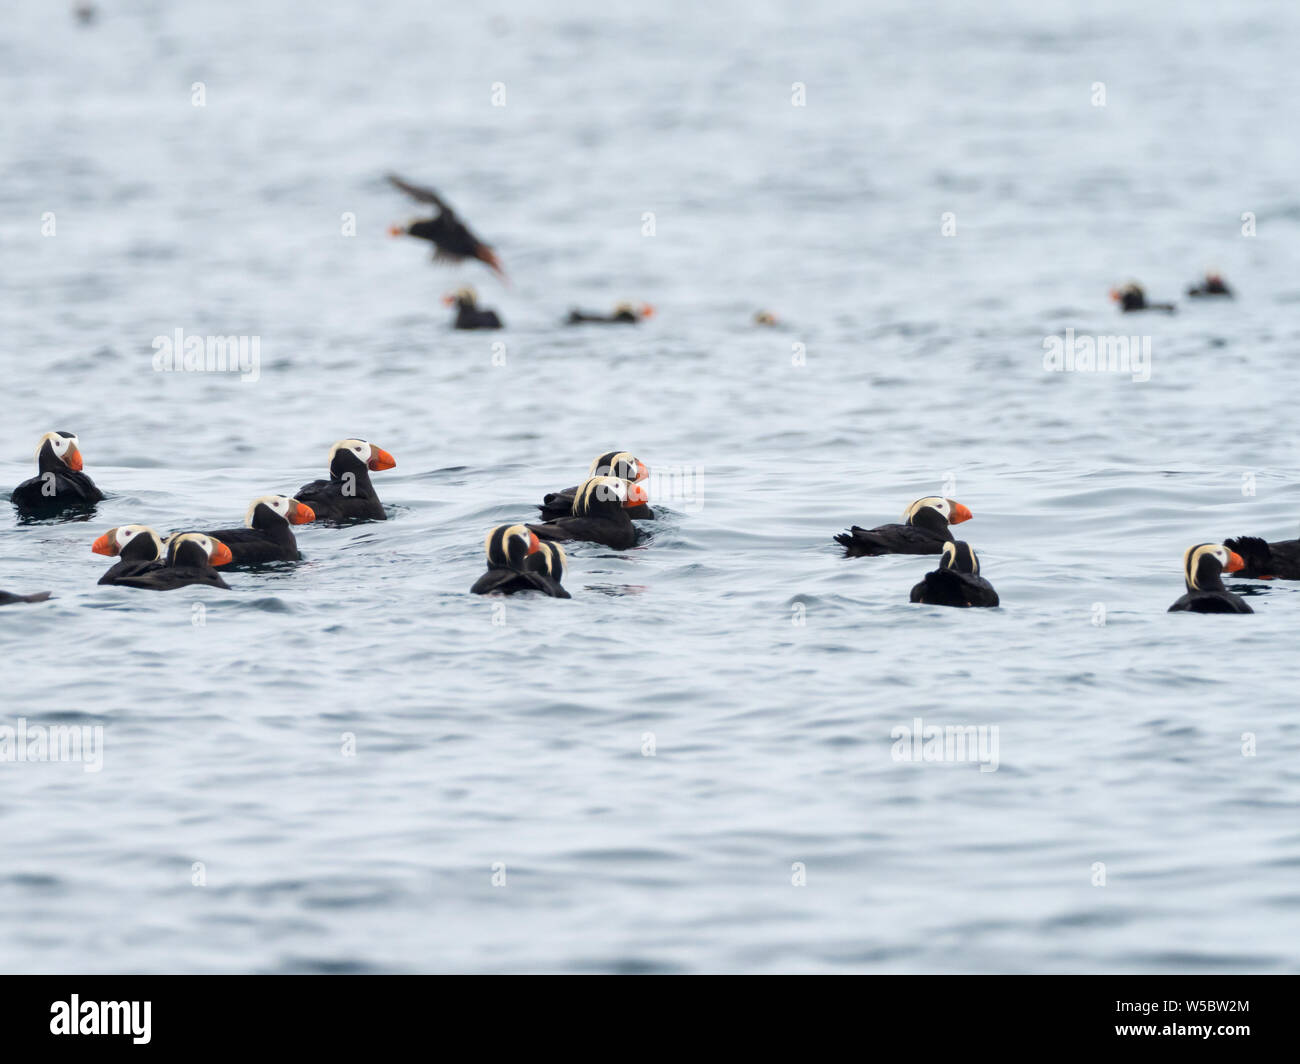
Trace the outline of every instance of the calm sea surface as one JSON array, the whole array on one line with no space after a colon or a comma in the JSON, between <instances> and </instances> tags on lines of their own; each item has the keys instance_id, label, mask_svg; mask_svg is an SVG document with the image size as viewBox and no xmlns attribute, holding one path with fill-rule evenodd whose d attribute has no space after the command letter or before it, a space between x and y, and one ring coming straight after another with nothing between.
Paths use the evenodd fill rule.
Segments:
<instances>
[{"instance_id":1,"label":"calm sea surface","mask_svg":"<svg viewBox=\"0 0 1300 1064\"><path fill-rule=\"evenodd\" d=\"M18 0L0 32L0 488L29 477L41 433L73 430L106 499L89 522L24 526L0 513L0 589L54 592L49 603L0 609L0 727L102 726L102 765L0 763L0 968L12 971L1297 972L1300 938L1300 585L1251 584L1254 617L1170 616L1185 547L1243 533L1290 539L1300 531L1300 466L1293 405L1300 383L1297 7L1272 3L734 4L489 3L104 2L98 24L80 28L61 2ZM393 452L398 468L375 476L390 522L299 531L304 563L163 595L98 586L94 536L130 521L168 530L237 524L251 498L322 476L330 443L356 434ZM608 448L628 448L659 472L695 475L637 550L572 549L568 601L470 597L490 525L524 519ZM975 511L963 527L1004 605L984 612L909 606L907 593L932 558L840 559L832 533L897 519L910 499L942 491ZM418 213L382 180L389 169L435 185L503 256L511 288L477 265L446 269L384 229ZM152 340L175 333L258 337L259 375L154 372ZM1044 371L1044 339L1065 334L1150 338L1151 375ZM897 761L891 734L914 722L998 730L996 764ZM441 295L469 281L509 325L501 334L453 333ZM652 302L658 314L640 329L562 328L570 305L602 310L623 299ZM1179 314L1119 316L1106 291L1133 276ZM1201 306L1180 295L1208 267L1220 268L1240 298ZM757 309L779 313L781 329L754 327Z\"/></svg>"}]
</instances>

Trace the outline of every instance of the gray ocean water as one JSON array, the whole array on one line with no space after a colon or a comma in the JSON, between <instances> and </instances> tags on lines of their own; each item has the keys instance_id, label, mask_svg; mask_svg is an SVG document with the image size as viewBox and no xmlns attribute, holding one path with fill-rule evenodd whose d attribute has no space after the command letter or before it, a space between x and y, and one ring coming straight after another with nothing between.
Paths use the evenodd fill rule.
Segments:
<instances>
[{"instance_id":1,"label":"gray ocean water","mask_svg":"<svg viewBox=\"0 0 1300 1064\"><path fill-rule=\"evenodd\" d=\"M0 29L0 487L28 478L41 433L72 430L106 499L89 522L23 526L0 514L0 589L54 592L49 603L0 609L0 725L103 727L102 766L0 762L0 970L42 972L1219 972L1300 970L1299 587L1249 583L1254 617L1169 615L1187 546L1246 533L1292 539L1300 528L1293 399L1300 382L1297 8L1273 3L954 3L536 4L105 2L86 28L60 2L17 0ZM237 524L251 498L322 476L333 441L355 434L392 451L398 468L375 475L388 523L299 530L304 563L230 578L231 592L100 589L94 536L124 522L169 529ZM695 497L671 502L638 550L572 549L567 601L470 597L489 526L522 519L609 448L629 449L656 470L695 473ZM942 491L975 512L962 527L1004 604L987 612L909 606L907 592L933 558L840 559L832 533L897 519L910 499ZM435 185L503 257L509 289L479 265L445 268L385 228L418 213L382 180L389 169ZM260 376L154 372L153 338L175 333L258 337ZM1044 340L1067 331L1150 337L1151 375L1045 371ZM923 725L997 728L997 766L897 760L893 732ZM1175 298L1209 266L1222 270L1238 299L1121 319L1106 292L1133 276L1156 298ZM453 333L441 295L469 281L509 325L501 334ZM652 302L658 313L637 329L562 328L569 306L602 310L623 299ZM754 327L757 309L778 313L780 329Z\"/></svg>"}]
</instances>

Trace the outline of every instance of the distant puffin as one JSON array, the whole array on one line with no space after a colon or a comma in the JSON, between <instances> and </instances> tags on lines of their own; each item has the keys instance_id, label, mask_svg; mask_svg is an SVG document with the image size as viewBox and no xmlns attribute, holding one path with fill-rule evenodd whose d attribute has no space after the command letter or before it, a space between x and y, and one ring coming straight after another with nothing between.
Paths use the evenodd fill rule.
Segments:
<instances>
[{"instance_id":1,"label":"distant puffin","mask_svg":"<svg viewBox=\"0 0 1300 1064\"><path fill-rule=\"evenodd\" d=\"M761 326L775 326L779 324L779 319L774 313L767 311L759 311L754 316L754 324Z\"/></svg>"},{"instance_id":2,"label":"distant puffin","mask_svg":"<svg viewBox=\"0 0 1300 1064\"><path fill-rule=\"evenodd\" d=\"M11 500L22 518L48 518L75 512L86 513L105 497L83 470L83 460L77 436L67 431L46 432L41 438L36 453L38 476L23 482L12 492Z\"/></svg>"},{"instance_id":3,"label":"distant puffin","mask_svg":"<svg viewBox=\"0 0 1300 1064\"><path fill-rule=\"evenodd\" d=\"M163 591L197 584L230 589L214 568L231 562L231 552L224 544L201 533L187 532L169 537L164 561L152 563L141 563L141 568L121 575L111 581L112 585Z\"/></svg>"},{"instance_id":4,"label":"distant puffin","mask_svg":"<svg viewBox=\"0 0 1300 1064\"><path fill-rule=\"evenodd\" d=\"M539 591L551 597L570 598L570 594L559 584L564 572L564 553L558 544L544 544L525 525L502 525L490 530L485 540L488 569L470 589L473 594L512 594L523 591Z\"/></svg>"},{"instance_id":5,"label":"distant puffin","mask_svg":"<svg viewBox=\"0 0 1300 1064\"><path fill-rule=\"evenodd\" d=\"M443 298L444 305L457 307L457 314L452 327L458 330L499 329L504 326L497 313L490 309L480 309L477 305L477 294L472 287L466 286Z\"/></svg>"},{"instance_id":6,"label":"distant puffin","mask_svg":"<svg viewBox=\"0 0 1300 1064\"><path fill-rule=\"evenodd\" d=\"M589 313L576 309L571 310L566 320L569 325L589 323L610 324L636 324L653 316L654 308L648 304L643 303L637 306L627 302L617 303L612 313L607 315Z\"/></svg>"},{"instance_id":7,"label":"distant puffin","mask_svg":"<svg viewBox=\"0 0 1300 1064\"><path fill-rule=\"evenodd\" d=\"M1249 614L1254 612L1244 599L1226 590L1221 579L1221 572L1237 572L1243 568L1243 561L1239 555L1220 544L1199 544L1187 549L1184 555L1184 573L1187 590L1166 612L1229 613Z\"/></svg>"},{"instance_id":8,"label":"distant puffin","mask_svg":"<svg viewBox=\"0 0 1300 1064\"><path fill-rule=\"evenodd\" d=\"M1270 543L1259 537L1246 536L1226 539L1222 543L1227 549L1240 555L1243 561L1243 567L1239 574L1243 579L1277 579L1295 580L1300 579L1300 540L1281 541Z\"/></svg>"},{"instance_id":9,"label":"distant puffin","mask_svg":"<svg viewBox=\"0 0 1300 1064\"><path fill-rule=\"evenodd\" d=\"M315 514L311 507L294 498L282 495L264 495L253 500L246 511L245 527L215 530L204 534L224 544L233 556L228 564L236 566L251 566L280 561L299 561L302 557L290 526L309 523L315 520Z\"/></svg>"},{"instance_id":10,"label":"distant puffin","mask_svg":"<svg viewBox=\"0 0 1300 1064\"><path fill-rule=\"evenodd\" d=\"M1148 303L1144 290L1136 281L1130 281L1119 289L1111 288L1110 297L1115 302L1119 303L1123 312L1129 312L1149 310L1160 311L1173 314L1176 310L1176 306L1171 303Z\"/></svg>"},{"instance_id":11,"label":"distant puffin","mask_svg":"<svg viewBox=\"0 0 1300 1064\"><path fill-rule=\"evenodd\" d=\"M855 525L848 532L836 535L834 540L845 548L845 557L877 556L887 554L939 554L943 552L944 544L952 540L948 525L964 522L972 517L971 511L961 503L941 497L925 497L912 503L903 513L903 524L890 524L868 530Z\"/></svg>"},{"instance_id":12,"label":"distant puffin","mask_svg":"<svg viewBox=\"0 0 1300 1064\"><path fill-rule=\"evenodd\" d=\"M649 475L649 469L629 452L616 452L603 453L591 463L588 476L614 476L633 483L645 482ZM543 503L539 505L541 520L548 521L570 515L572 511L572 503L579 489L575 486L545 495ZM634 520L654 520L654 511L647 505L639 505L627 510L628 516Z\"/></svg>"},{"instance_id":13,"label":"distant puffin","mask_svg":"<svg viewBox=\"0 0 1300 1064\"><path fill-rule=\"evenodd\" d=\"M999 605L999 597L990 583L979 575L980 569L978 558L972 548L964 541L951 541L944 544L942 558L939 569L926 574L923 580L912 588L910 599L912 603L960 607L995 607Z\"/></svg>"},{"instance_id":14,"label":"distant puffin","mask_svg":"<svg viewBox=\"0 0 1300 1064\"><path fill-rule=\"evenodd\" d=\"M505 275L495 251L476 237L467 226L434 190L409 183L397 176L390 174L387 179L394 186L419 202L438 208L435 217L415 220L405 226L397 225L390 226L389 234L394 237L404 235L426 240L434 244L434 261L458 263L471 258L483 262L504 280Z\"/></svg>"},{"instance_id":15,"label":"distant puffin","mask_svg":"<svg viewBox=\"0 0 1300 1064\"><path fill-rule=\"evenodd\" d=\"M1189 287L1186 294L1192 298L1215 297L1222 297L1233 298L1233 293L1217 272L1209 272L1200 284Z\"/></svg>"},{"instance_id":16,"label":"distant puffin","mask_svg":"<svg viewBox=\"0 0 1300 1064\"><path fill-rule=\"evenodd\" d=\"M51 592L47 591L29 594L18 594L0 590L0 606L22 603L34 603L48 600L51 596Z\"/></svg>"},{"instance_id":17,"label":"distant puffin","mask_svg":"<svg viewBox=\"0 0 1300 1064\"><path fill-rule=\"evenodd\" d=\"M588 541L600 543L614 549L626 549L636 546L639 537L637 530L629 516L628 510L649 501L644 485L609 476L598 476L587 479L580 485L574 499L571 515L542 524L527 525L540 539L554 541Z\"/></svg>"},{"instance_id":18,"label":"distant puffin","mask_svg":"<svg viewBox=\"0 0 1300 1064\"><path fill-rule=\"evenodd\" d=\"M387 515L370 480L369 472L395 468L395 460L390 453L361 439L345 439L334 444L329 453L330 480L317 480L304 485L295 493L295 498L312 509L317 521L336 523L386 520Z\"/></svg>"},{"instance_id":19,"label":"distant puffin","mask_svg":"<svg viewBox=\"0 0 1300 1064\"><path fill-rule=\"evenodd\" d=\"M112 528L96 539L92 545L93 552L105 556L120 557L120 561L107 570L99 580L98 584L113 584L121 576L143 573L161 566L161 561L167 552L164 543L155 530L148 526L133 524Z\"/></svg>"}]
</instances>

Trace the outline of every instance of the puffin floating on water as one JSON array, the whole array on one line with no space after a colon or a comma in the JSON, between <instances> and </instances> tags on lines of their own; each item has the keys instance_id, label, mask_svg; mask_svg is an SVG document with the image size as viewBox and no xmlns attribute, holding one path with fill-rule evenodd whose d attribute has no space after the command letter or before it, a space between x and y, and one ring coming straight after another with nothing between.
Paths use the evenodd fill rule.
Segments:
<instances>
[{"instance_id":1,"label":"puffin floating on water","mask_svg":"<svg viewBox=\"0 0 1300 1064\"><path fill-rule=\"evenodd\" d=\"M1233 293L1218 273L1207 273L1201 284L1188 287L1186 295L1192 298L1219 297L1234 298Z\"/></svg>"},{"instance_id":2,"label":"puffin floating on water","mask_svg":"<svg viewBox=\"0 0 1300 1064\"><path fill-rule=\"evenodd\" d=\"M651 305L643 303L637 306L627 302L623 302L616 305L612 313L604 315L582 311L576 308L571 310L566 320L569 325L593 323L598 324L636 324L653 316L655 310Z\"/></svg>"},{"instance_id":3,"label":"puffin floating on water","mask_svg":"<svg viewBox=\"0 0 1300 1064\"><path fill-rule=\"evenodd\" d=\"M606 452L592 461L587 477L613 476L631 483L640 483L649 478L649 469L629 452ZM547 521L571 515L573 501L579 490L577 486L546 494L543 503L539 505L542 520ZM654 520L654 511L647 505L642 504L627 509L628 516L634 520Z\"/></svg>"},{"instance_id":4,"label":"puffin floating on water","mask_svg":"<svg viewBox=\"0 0 1300 1064\"><path fill-rule=\"evenodd\" d=\"M648 494L643 484L630 482L613 476L590 477L579 486L571 508L571 514L543 524L533 524L526 526L541 539L551 541L592 541L620 551L636 546L640 536L629 514L629 509L648 503Z\"/></svg>"},{"instance_id":5,"label":"puffin floating on water","mask_svg":"<svg viewBox=\"0 0 1300 1064\"><path fill-rule=\"evenodd\" d=\"M97 538L92 545L93 553L121 559L105 572L97 583L106 585L117 583L117 578L128 575L138 575L159 567L166 553L166 548L160 536L152 527L136 524L113 527Z\"/></svg>"},{"instance_id":6,"label":"puffin floating on water","mask_svg":"<svg viewBox=\"0 0 1300 1064\"><path fill-rule=\"evenodd\" d=\"M1270 543L1260 537L1246 537L1224 539L1223 546L1240 556L1244 564L1239 574L1243 579L1277 579L1300 580L1300 540L1281 541Z\"/></svg>"},{"instance_id":7,"label":"puffin floating on water","mask_svg":"<svg viewBox=\"0 0 1300 1064\"><path fill-rule=\"evenodd\" d=\"M111 581L101 577L100 583L143 589L163 591L194 585L202 585L230 589L214 568L231 562L231 552L224 544L202 533L188 532L174 535L167 541L165 557L160 561L140 563L130 571L121 573Z\"/></svg>"},{"instance_id":8,"label":"puffin floating on water","mask_svg":"<svg viewBox=\"0 0 1300 1064\"><path fill-rule=\"evenodd\" d=\"M1239 572L1243 567L1243 560L1239 555L1220 544L1200 544L1188 548L1184 555L1183 567L1187 591L1166 612L1227 613L1249 614L1254 612L1244 599L1226 590L1220 577L1223 572Z\"/></svg>"},{"instance_id":9,"label":"puffin floating on water","mask_svg":"<svg viewBox=\"0 0 1300 1064\"><path fill-rule=\"evenodd\" d=\"M1171 303L1152 303L1148 302L1143 288L1135 281L1131 281L1119 288L1112 288L1110 292L1110 298L1119 304L1123 313L1150 310L1163 312L1172 314L1176 312L1176 306Z\"/></svg>"},{"instance_id":10,"label":"puffin floating on water","mask_svg":"<svg viewBox=\"0 0 1300 1064\"><path fill-rule=\"evenodd\" d=\"M249 506L245 518L245 527L215 530L204 534L224 544L232 556L228 564L235 566L252 566L281 561L299 561L302 557L290 526L309 523L315 520L315 514L311 507L294 498L282 495L266 495L254 499Z\"/></svg>"},{"instance_id":11,"label":"puffin floating on water","mask_svg":"<svg viewBox=\"0 0 1300 1064\"><path fill-rule=\"evenodd\" d=\"M925 497L912 503L903 513L903 524L890 524L867 530L855 525L845 533L837 534L834 538L845 550L845 557L875 556L889 554L940 554L952 539L948 526L972 519L971 511L961 503L942 497Z\"/></svg>"},{"instance_id":12,"label":"puffin floating on water","mask_svg":"<svg viewBox=\"0 0 1300 1064\"><path fill-rule=\"evenodd\" d=\"M369 477L370 472L395 468L395 460L390 453L361 439L345 439L334 444L329 453L329 479L314 481L304 485L295 493L294 498L311 508L317 521L337 524L386 520L387 516Z\"/></svg>"},{"instance_id":13,"label":"puffin floating on water","mask_svg":"<svg viewBox=\"0 0 1300 1064\"><path fill-rule=\"evenodd\" d=\"M435 261L457 263L471 259L483 262L505 281L505 274L495 251L479 239L433 189L412 184L391 173L387 178L390 183L417 201L435 207L438 213L433 218L417 219L404 226L395 224L390 226L389 233L393 237L405 235L426 240L433 244Z\"/></svg>"},{"instance_id":14,"label":"puffin floating on water","mask_svg":"<svg viewBox=\"0 0 1300 1064\"><path fill-rule=\"evenodd\" d=\"M443 298L444 305L457 307L457 314L452 327L458 330L499 329L504 325L497 313L490 309L482 309L477 306L477 294L472 287L466 286Z\"/></svg>"},{"instance_id":15,"label":"puffin floating on water","mask_svg":"<svg viewBox=\"0 0 1300 1064\"><path fill-rule=\"evenodd\" d=\"M990 583L980 575L979 561L973 549L964 541L951 541L944 544L940 566L937 570L927 573L923 580L912 588L910 598L911 603L960 607L995 607L999 605L999 597Z\"/></svg>"},{"instance_id":16,"label":"puffin floating on water","mask_svg":"<svg viewBox=\"0 0 1300 1064\"><path fill-rule=\"evenodd\" d=\"M524 525L502 525L490 530L485 540L488 569L470 589L473 594L512 594L524 591L539 591L551 597L570 598L570 594L561 585L565 564L565 555L558 543L544 543Z\"/></svg>"},{"instance_id":17,"label":"puffin floating on water","mask_svg":"<svg viewBox=\"0 0 1300 1064\"><path fill-rule=\"evenodd\" d=\"M49 518L75 513L84 514L93 510L94 505L106 497L83 470L83 458L76 434L56 430L42 436L36 452L38 475L18 485L11 494L11 500L21 517L34 519Z\"/></svg>"}]
</instances>

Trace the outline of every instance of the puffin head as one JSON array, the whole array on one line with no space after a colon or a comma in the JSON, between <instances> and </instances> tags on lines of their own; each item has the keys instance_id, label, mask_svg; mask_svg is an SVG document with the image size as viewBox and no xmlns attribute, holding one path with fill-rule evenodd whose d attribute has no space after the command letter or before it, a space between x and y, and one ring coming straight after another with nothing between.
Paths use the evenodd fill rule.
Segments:
<instances>
[{"instance_id":1,"label":"puffin head","mask_svg":"<svg viewBox=\"0 0 1300 1064\"><path fill-rule=\"evenodd\" d=\"M477 304L477 292L470 286L463 286L455 292L444 296L443 301L444 305L462 307L468 309L474 309Z\"/></svg>"},{"instance_id":2,"label":"puffin head","mask_svg":"<svg viewBox=\"0 0 1300 1064\"><path fill-rule=\"evenodd\" d=\"M246 513L245 524L247 528L266 528L279 520L294 525L309 523L315 520L315 513L310 507L294 498L282 495L265 495L252 500Z\"/></svg>"},{"instance_id":3,"label":"puffin head","mask_svg":"<svg viewBox=\"0 0 1300 1064\"><path fill-rule=\"evenodd\" d=\"M778 318L774 313L767 311L758 311L754 317L754 323L761 326L774 326L778 324Z\"/></svg>"},{"instance_id":4,"label":"puffin head","mask_svg":"<svg viewBox=\"0 0 1300 1064\"><path fill-rule=\"evenodd\" d=\"M649 471L645 465L628 452L607 452L594 459L589 470L589 477L604 476L612 476L632 482L640 482L648 479Z\"/></svg>"},{"instance_id":5,"label":"puffin head","mask_svg":"<svg viewBox=\"0 0 1300 1064\"><path fill-rule=\"evenodd\" d=\"M621 509L628 509L647 504L649 500L647 489L643 484L632 482L612 476L595 476L587 478L577 489L571 511L573 516L589 516L601 513L609 513Z\"/></svg>"},{"instance_id":6,"label":"puffin head","mask_svg":"<svg viewBox=\"0 0 1300 1064\"><path fill-rule=\"evenodd\" d=\"M1118 303L1125 309L1136 309L1145 306L1145 292L1141 285L1134 281L1130 281L1118 288L1112 288L1109 293L1111 300Z\"/></svg>"},{"instance_id":7,"label":"puffin head","mask_svg":"<svg viewBox=\"0 0 1300 1064\"><path fill-rule=\"evenodd\" d=\"M498 526L490 530L485 539L485 551L490 568L508 568L521 571L525 569L529 556L539 552L542 543L532 531L522 524Z\"/></svg>"},{"instance_id":8,"label":"puffin head","mask_svg":"<svg viewBox=\"0 0 1300 1064\"><path fill-rule=\"evenodd\" d=\"M980 567L978 559L972 548L963 541L950 541L944 544L940 568L973 575L978 575Z\"/></svg>"},{"instance_id":9,"label":"puffin head","mask_svg":"<svg viewBox=\"0 0 1300 1064\"><path fill-rule=\"evenodd\" d=\"M1221 544L1198 544L1187 549L1184 555L1183 566L1186 585L1189 591L1222 589L1221 574L1225 572L1235 572L1244 568L1244 562L1240 555Z\"/></svg>"},{"instance_id":10,"label":"puffin head","mask_svg":"<svg viewBox=\"0 0 1300 1064\"><path fill-rule=\"evenodd\" d=\"M548 541L540 541L539 549L529 559L530 567L545 574L557 582L562 582L566 569L566 556L559 543Z\"/></svg>"},{"instance_id":11,"label":"puffin head","mask_svg":"<svg viewBox=\"0 0 1300 1064\"><path fill-rule=\"evenodd\" d=\"M75 471L81 471L83 467L83 460L77 436L71 432L55 431L46 433L41 437L36 453L36 458L39 470L45 472L63 465Z\"/></svg>"},{"instance_id":12,"label":"puffin head","mask_svg":"<svg viewBox=\"0 0 1300 1064\"><path fill-rule=\"evenodd\" d=\"M393 468L396 464L392 454L362 439L343 439L332 446L329 455L329 468L333 479L341 479L345 473L350 472L354 474L364 470L378 471Z\"/></svg>"},{"instance_id":13,"label":"puffin head","mask_svg":"<svg viewBox=\"0 0 1300 1064\"><path fill-rule=\"evenodd\" d=\"M127 560L150 561L160 559L165 554L165 548L162 540L150 526L132 524L113 528L97 538L92 545L92 552L107 556L120 556Z\"/></svg>"},{"instance_id":14,"label":"puffin head","mask_svg":"<svg viewBox=\"0 0 1300 1064\"><path fill-rule=\"evenodd\" d=\"M630 302L621 302L615 305L614 316L629 316L638 321L648 319L654 315L656 309L646 302L636 305Z\"/></svg>"},{"instance_id":15,"label":"puffin head","mask_svg":"<svg viewBox=\"0 0 1300 1064\"><path fill-rule=\"evenodd\" d=\"M230 563L233 559L230 549L220 541L204 534L195 532L174 534L167 540L166 564L173 567L178 566L215 567Z\"/></svg>"},{"instance_id":16,"label":"puffin head","mask_svg":"<svg viewBox=\"0 0 1300 1064\"><path fill-rule=\"evenodd\" d=\"M924 497L913 502L904 512L902 521L906 524L943 531L948 525L960 523L970 519L973 515L967 507L954 500L942 497Z\"/></svg>"}]
</instances>

